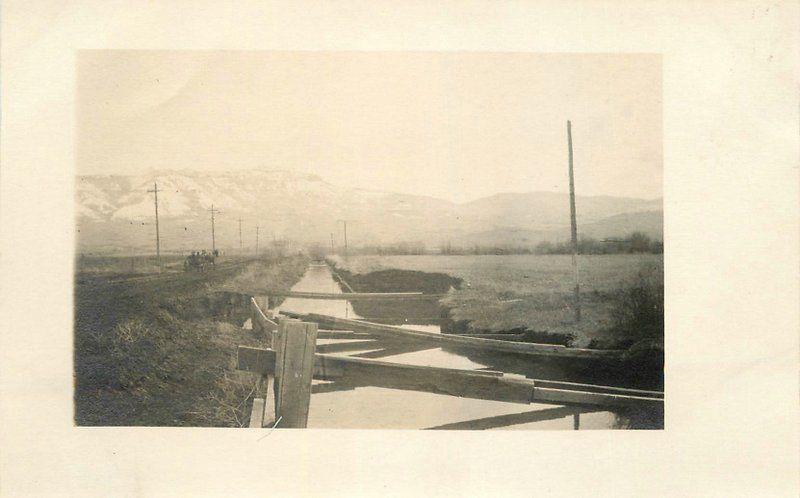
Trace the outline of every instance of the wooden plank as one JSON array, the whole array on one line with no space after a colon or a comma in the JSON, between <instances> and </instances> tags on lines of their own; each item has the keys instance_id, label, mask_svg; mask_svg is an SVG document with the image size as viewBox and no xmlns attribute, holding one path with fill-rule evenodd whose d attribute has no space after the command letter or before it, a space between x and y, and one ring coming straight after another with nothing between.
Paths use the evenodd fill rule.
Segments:
<instances>
[{"instance_id":1,"label":"wooden plank","mask_svg":"<svg viewBox=\"0 0 800 498\"><path fill-rule=\"evenodd\" d=\"M497 372L473 370L464 370L400 364L352 357L341 357L317 354L314 362L313 375L315 379L340 381L344 383L451 395L461 397L522 403L544 403L568 405L612 407L648 407L663 408L663 399L636 396L544 388L537 387L534 380L506 377ZM276 353L270 350L240 346L238 352L238 369L264 374L274 372Z\"/></svg>"},{"instance_id":2,"label":"wooden plank","mask_svg":"<svg viewBox=\"0 0 800 498\"><path fill-rule=\"evenodd\" d=\"M524 342L526 338L526 334L513 334L491 333L487 334L469 333L463 334L449 334L452 335L456 335L462 337L469 337L487 339L491 339L507 341L518 342Z\"/></svg>"},{"instance_id":3,"label":"wooden plank","mask_svg":"<svg viewBox=\"0 0 800 498\"><path fill-rule=\"evenodd\" d=\"M496 373L399 364L348 357L341 357L317 354L314 366L314 378L325 380L334 380L351 384L445 394L478 399L485 399L529 404L533 387L532 383L523 379L504 378ZM276 351L240 346L238 351L239 369L260 373L268 373L275 368Z\"/></svg>"},{"instance_id":4,"label":"wooden plank","mask_svg":"<svg viewBox=\"0 0 800 498\"><path fill-rule=\"evenodd\" d=\"M276 415L281 421L280 426L286 428L305 428L307 424L311 387L317 329L317 325L313 323L308 323L291 320L283 320L280 324L275 340L275 379Z\"/></svg>"},{"instance_id":5,"label":"wooden plank","mask_svg":"<svg viewBox=\"0 0 800 498\"><path fill-rule=\"evenodd\" d=\"M463 337L456 334L446 334L408 329L358 320L346 319L324 315L312 314L300 314L287 311L281 311L284 315L318 323L328 326L345 326L359 332L365 332L390 338L423 341L430 343L486 351L493 351L529 355L592 359L599 358L621 358L623 352L619 350L601 350L570 348L560 345L529 343L521 343L469 337Z\"/></svg>"},{"instance_id":6,"label":"wooden plank","mask_svg":"<svg viewBox=\"0 0 800 498\"><path fill-rule=\"evenodd\" d=\"M616 407L663 407L663 400L656 398L603 393L534 387L533 398L533 403L551 403L569 405L603 406Z\"/></svg>"},{"instance_id":7,"label":"wooden plank","mask_svg":"<svg viewBox=\"0 0 800 498\"><path fill-rule=\"evenodd\" d=\"M266 389L265 396L265 404L262 425L264 427L272 427L277 419L276 415L276 403L274 381L274 375L268 375L264 377Z\"/></svg>"},{"instance_id":8,"label":"wooden plank","mask_svg":"<svg viewBox=\"0 0 800 498\"><path fill-rule=\"evenodd\" d=\"M371 334L363 333L357 333L350 331L340 331L326 330L318 329L317 339L366 339L375 337Z\"/></svg>"},{"instance_id":9,"label":"wooden plank","mask_svg":"<svg viewBox=\"0 0 800 498\"><path fill-rule=\"evenodd\" d=\"M326 354L341 352L359 351L381 349L386 345L374 340L366 340L364 341L355 341L330 344L316 344L316 352Z\"/></svg>"},{"instance_id":10,"label":"wooden plank","mask_svg":"<svg viewBox=\"0 0 800 498\"><path fill-rule=\"evenodd\" d=\"M377 359L391 356L436 348L436 346L428 345L419 345L413 346L407 343L404 345L397 345L385 347L382 349L375 351L369 351L362 353L351 355L349 356L359 358Z\"/></svg>"},{"instance_id":11,"label":"wooden plank","mask_svg":"<svg viewBox=\"0 0 800 498\"><path fill-rule=\"evenodd\" d=\"M556 407L519 413L502 415L471 420L446 424L427 428L424 430L483 430L499 428L522 424L544 421L562 419L571 416L578 416L579 413L589 413L599 410L595 409L584 409L572 407Z\"/></svg>"},{"instance_id":12,"label":"wooden plank","mask_svg":"<svg viewBox=\"0 0 800 498\"><path fill-rule=\"evenodd\" d=\"M443 298L446 294L424 294L420 292L396 293L324 293L308 292L269 290L267 292L270 296L309 299L328 300L432 300L437 300Z\"/></svg>"},{"instance_id":13,"label":"wooden plank","mask_svg":"<svg viewBox=\"0 0 800 498\"><path fill-rule=\"evenodd\" d=\"M251 319L254 330L269 332L275 332L278 328L278 324L268 318L257 303L255 298L251 297L250 305L251 307Z\"/></svg>"},{"instance_id":14,"label":"wooden plank","mask_svg":"<svg viewBox=\"0 0 800 498\"><path fill-rule=\"evenodd\" d=\"M538 387L559 389L579 391L597 392L602 393L630 395L663 399L665 393L657 391L626 388L580 383L557 381L537 379L533 379Z\"/></svg>"},{"instance_id":15,"label":"wooden plank","mask_svg":"<svg viewBox=\"0 0 800 498\"><path fill-rule=\"evenodd\" d=\"M251 414L249 422L249 428L261 428L264 414L265 400L262 398L254 398L252 403Z\"/></svg>"}]
</instances>

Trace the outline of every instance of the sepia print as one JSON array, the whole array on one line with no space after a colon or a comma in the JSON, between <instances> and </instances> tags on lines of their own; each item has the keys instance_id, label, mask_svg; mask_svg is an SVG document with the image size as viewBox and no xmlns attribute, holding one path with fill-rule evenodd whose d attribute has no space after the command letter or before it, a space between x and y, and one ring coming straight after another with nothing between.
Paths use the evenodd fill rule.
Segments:
<instances>
[{"instance_id":1,"label":"sepia print","mask_svg":"<svg viewBox=\"0 0 800 498\"><path fill-rule=\"evenodd\" d=\"M560 54L465 52L79 51L77 55L77 133L75 311L74 333L75 423L80 426L197 426L202 427L499 430L664 429L664 314L661 57L647 54Z\"/></svg>"}]
</instances>

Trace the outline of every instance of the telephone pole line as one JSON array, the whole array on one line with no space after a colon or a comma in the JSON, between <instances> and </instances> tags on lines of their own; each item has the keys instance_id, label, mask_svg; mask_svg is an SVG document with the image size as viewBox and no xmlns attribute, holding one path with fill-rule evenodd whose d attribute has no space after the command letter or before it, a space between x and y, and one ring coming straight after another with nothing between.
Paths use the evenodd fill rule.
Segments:
<instances>
[{"instance_id":1,"label":"telephone pole line","mask_svg":"<svg viewBox=\"0 0 800 498\"><path fill-rule=\"evenodd\" d=\"M581 318L581 309L579 283L579 277L577 261L578 247L576 213L574 183L573 160L573 151L571 127L571 123L568 119L567 123L568 145L569 169L570 208L571 226L572 260L574 272L574 284L575 312L576 322L580 322Z\"/></svg>"},{"instance_id":2,"label":"telephone pole line","mask_svg":"<svg viewBox=\"0 0 800 498\"><path fill-rule=\"evenodd\" d=\"M148 190L147 193L154 193L155 213L156 239L157 259L157 263L160 273L162 270L160 255L160 235L159 226L158 203L158 191L157 182L154 182L154 186L153 190Z\"/></svg>"},{"instance_id":3,"label":"telephone pole line","mask_svg":"<svg viewBox=\"0 0 800 498\"><path fill-rule=\"evenodd\" d=\"M213 207L215 206L212 204L211 208L208 210L211 214L211 218L212 240L212 253L216 251L215 240L215 214L217 214L221 212Z\"/></svg>"},{"instance_id":4,"label":"telephone pole line","mask_svg":"<svg viewBox=\"0 0 800 498\"><path fill-rule=\"evenodd\" d=\"M255 254L257 258L259 254L259 226L256 226L256 231L255 250Z\"/></svg>"}]
</instances>

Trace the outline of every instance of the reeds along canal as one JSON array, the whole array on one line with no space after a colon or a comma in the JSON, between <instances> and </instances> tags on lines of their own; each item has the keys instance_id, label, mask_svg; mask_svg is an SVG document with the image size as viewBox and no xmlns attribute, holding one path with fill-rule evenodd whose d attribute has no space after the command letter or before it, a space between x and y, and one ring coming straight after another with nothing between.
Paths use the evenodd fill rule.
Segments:
<instances>
[{"instance_id":1,"label":"reeds along canal","mask_svg":"<svg viewBox=\"0 0 800 498\"><path fill-rule=\"evenodd\" d=\"M501 422L496 428L511 429L573 429L573 415L569 410L553 410L554 406L536 404L525 407L518 404L461 398L450 396L363 386L349 386L339 387L315 380L316 389L312 392L308 428L372 428L389 429L458 428L460 423L480 419L488 420L481 428L493 428L495 420L512 420L512 426ZM334 354L378 358L382 361L407 364L476 370L481 369L502 370L511 374L533 372L541 378L586 381L582 376L570 375L563 364L501 355L478 356L455 350L424 346L411 351L408 343L394 344L376 344L375 349L360 349L356 352L336 352L336 345L326 352ZM275 310L320 314L353 319L363 318L420 330L439 331L443 313L436 301L417 301L393 304L389 311L380 308L381 301L322 300L288 297ZM326 264L309 265L304 277L290 290L299 292L342 293L342 286ZM580 429L610 429L627 425L629 419L609 412L593 411L580 415ZM453 284L442 280L435 284L437 289L408 289L387 283L385 288L371 287L369 292L441 291L440 286ZM318 346L342 344L363 339L317 339ZM408 282L421 278L417 274ZM526 416L517 416L524 411Z\"/></svg>"}]
</instances>

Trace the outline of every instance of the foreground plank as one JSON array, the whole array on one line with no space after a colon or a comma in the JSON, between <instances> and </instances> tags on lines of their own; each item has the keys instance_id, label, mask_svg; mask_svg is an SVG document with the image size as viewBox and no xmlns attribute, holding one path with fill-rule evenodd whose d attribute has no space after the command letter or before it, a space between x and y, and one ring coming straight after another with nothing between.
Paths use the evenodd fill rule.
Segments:
<instances>
[{"instance_id":1,"label":"foreground plank","mask_svg":"<svg viewBox=\"0 0 800 498\"><path fill-rule=\"evenodd\" d=\"M663 400L657 398L549 388L538 388L534 380L506 377L497 372L453 369L399 364L367 359L316 354L313 369L314 378L324 380L334 380L349 384L443 394L468 398L511 402L524 404L543 403L566 405L616 407L663 407ZM275 369L276 353L272 350L240 346L238 350L238 369L267 375Z\"/></svg>"},{"instance_id":2,"label":"foreground plank","mask_svg":"<svg viewBox=\"0 0 800 498\"><path fill-rule=\"evenodd\" d=\"M289 428L305 428L307 424L311 387L317 329L317 324L288 320L283 320L274 339L275 349L274 371L275 378L276 416L281 419L281 426Z\"/></svg>"}]
</instances>

